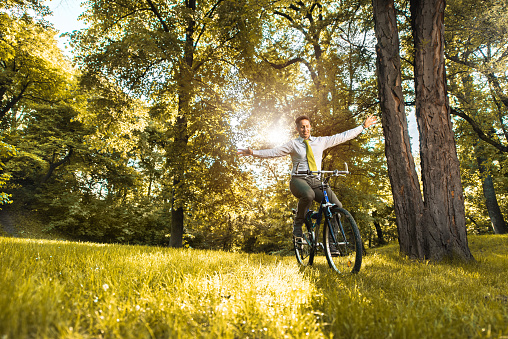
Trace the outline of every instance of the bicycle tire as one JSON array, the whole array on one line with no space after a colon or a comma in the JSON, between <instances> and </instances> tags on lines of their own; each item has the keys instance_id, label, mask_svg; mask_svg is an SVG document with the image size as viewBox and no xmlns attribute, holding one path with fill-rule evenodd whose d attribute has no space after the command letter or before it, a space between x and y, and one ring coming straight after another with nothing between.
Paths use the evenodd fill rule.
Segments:
<instances>
[{"instance_id":1,"label":"bicycle tire","mask_svg":"<svg viewBox=\"0 0 508 339\"><path fill-rule=\"evenodd\" d=\"M323 241L325 253L329 266L336 271L340 273L359 273L362 262L362 245L360 233L356 223L351 214L346 210L342 208L336 208L337 213L334 214L331 220L326 217L324 228L323 237ZM334 232L334 236L332 239L330 232L333 228ZM330 225L330 220L333 223Z\"/></svg>"},{"instance_id":2,"label":"bicycle tire","mask_svg":"<svg viewBox=\"0 0 508 339\"><path fill-rule=\"evenodd\" d=\"M315 234L307 225L303 225L303 237L301 241L294 239L294 245L295 255L297 260L300 265L305 266L310 266L313 264L315 252Z\"/></svg>"}]
</instances>

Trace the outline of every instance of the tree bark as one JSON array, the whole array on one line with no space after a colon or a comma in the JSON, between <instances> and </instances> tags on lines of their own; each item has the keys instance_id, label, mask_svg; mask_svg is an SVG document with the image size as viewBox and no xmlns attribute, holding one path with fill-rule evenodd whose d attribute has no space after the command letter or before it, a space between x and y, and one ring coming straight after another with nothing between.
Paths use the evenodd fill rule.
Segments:
<instances>
[{"instance_id":1,"label":"tree bark","mask_svg":"<svg viewBox=\"0 0 508 339\"><path fill-rule=\"evenodd\" d=\"M381 117L385 142L385 150L396 215L396 222L399 235L399 241L400 251L414 258L422 258L424 254L420 240L422 236L422 227L424 208L419 182L412 154L407 124L401 81L398 31L394 4L394 0L373 0L374 17L375 23L378 83L379 96L381 109Z\"/></svg>"},{"instance_id":2,"label":"tree bark","mask_svg":"<svg viewBox=\"0 0 508 339\"><path fill-rule=\"evenodd\" d=\"M379 223L378 222L374 222L375 229L376 231L377 239L377 243L380 245L386 244L386 242L384 238L382 229Z\"/></svg>"},{"instance_id":3,"label":"tree bark","mask_svg":"<svg viewBox=\"0 0 508 339\"><path fill-rule=\"evenodd\" d=\"M172 247L183 247L184 221L184 193L183 195L185 180L185 159L188 139L187 132L187 121L184 114L177 118L177 122L175 128L175 136L173 152L171 153L173 168L173 195L171 201L172 205L171 212L171 234L169 246ZM188 103L182 102L186 96L180 96L179 103L179 108L189 104Z\"/></svg>"},{"instance_id":4,"label":"tree bark","mask_svg":"<svg viewBox=\"0 0 508 339\"><path fill-rule=\"evenodd\" d=\"M186 1L186 6L191 12L187 19L186 38L183 59L180 64L179 77L178 100L178 115L175 126L174 131L175 136L171 162L173 163L173 191L171 215L171 234L169 247L183 247L184 220L184 200L183 187L185 183L186 155L187 151L188 137L187 115L190 111L190 104L192 96L193 86L194 41L193 36L195 28L195 22L192 15L196 10L196 0Z\"/></svg>"},{"instance_id":5,"label":"tree bark","mask_svg":"<svg viewBox=\"0 0 508 339\"><path fill-rule=\"evenodd\" d=\"M480 145L476 150L477 154L476 156L479 170L482 182L482 186L486 205L491 222L494 233L499 234L504 234L508 233L508 228L505 221L500 209L496 195L494 186L492 178L487 169L485 164L486 164L487 159L478 152L481 147Z\"/></svg>"},{"instance_id":6,"label":"tree bark","mask_svg":"<svg viewBox=\"0 0 508 339\"><path fill-rule=\"evenodd\" d=\"M425 226L423 236L419 242L419 246L423 247L424 257L428 259L438 260L448 257L459 257L466 260L473 259L468 246L465 222L465 211L459 166L453 134L446 86L444 52L444 20L445 0L411 0L410 4L415 53L415 72L416 114L420 136L420 148L425 214Z\"/></svg>"}]
</instances>

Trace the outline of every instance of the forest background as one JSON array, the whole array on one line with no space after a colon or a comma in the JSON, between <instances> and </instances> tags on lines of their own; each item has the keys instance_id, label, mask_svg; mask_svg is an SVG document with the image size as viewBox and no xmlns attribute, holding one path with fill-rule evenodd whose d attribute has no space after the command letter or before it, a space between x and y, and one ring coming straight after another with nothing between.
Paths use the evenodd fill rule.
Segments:
<instances>
[{"instance_id":1,"label":"forest background","mask_svg":"<svg viewBox=\"0 0 508 339\"><path fill-rule=\"evenodd\" d=\"M275 146L293 137L293 118L304 113L313 119L314 135L332 135L359 125L369 114L379 114L374 27L371 1L150 1L86 1L82 16L87 28L67 34L73 50L72 60L58 47L53 26L46 20L51 14L44 2L9 0L0 6L0 99L2 175L2 212L20 220L36 220L39 230L59 234L70 239L119 243L165 245L173 238L183 240L172 244L199 248L269 252L290 250L291 210L296 204L288 189L289 159L240 159L235 155L238 147L266 148ZM468 234L483 234L506 229L507 192L506 153L508 149L506 117L508 110L508 22L506 1L447 1L445 21L447 84L465 201ZM326 151L323 161L323 169L342 168L347 161L352 175L332 182L335 193L357 220L367 248L398 239L390 183L388 179L382 130L378 127L347 143ZM400 39L403 88L407 107L414 103L413 58L408 1L396 2ZM171 225L183 222L183 234L171 235Z\"/></svg>"}]
</instances>

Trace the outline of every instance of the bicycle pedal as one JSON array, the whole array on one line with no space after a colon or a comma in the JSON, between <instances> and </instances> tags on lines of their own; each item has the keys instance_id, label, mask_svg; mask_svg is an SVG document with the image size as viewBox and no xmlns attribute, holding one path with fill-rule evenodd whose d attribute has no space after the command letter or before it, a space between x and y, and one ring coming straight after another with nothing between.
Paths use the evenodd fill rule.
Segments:
<instances>
[{"instance_id":1,"label":"bicycle pedal","mask_svg":"<svg viewBox=\"0 0 508 339\"><path fill-rule=\"evenodd\" d=\"M304 242L304 238L302 237L297 237L293 236L295 244L296 243L302 244Z\"/></svg>"},{"instance_id":2,"label":"bicycle pedal","mask_svg":"<svg viewBox=\"0 0 508 339\"><path fill-rule=\"evenodd\" d=\"M304 239L300 237L294 237L294 246L296 250L301 251L303 248L304 243Z\"/></svg>"}]
</instances>

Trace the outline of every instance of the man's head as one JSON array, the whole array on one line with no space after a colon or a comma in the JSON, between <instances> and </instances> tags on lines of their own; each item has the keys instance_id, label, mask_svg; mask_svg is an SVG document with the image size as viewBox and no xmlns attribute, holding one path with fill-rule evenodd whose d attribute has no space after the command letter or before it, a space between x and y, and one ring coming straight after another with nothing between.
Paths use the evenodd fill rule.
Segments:
<instances>
[{"instance_id":1,"label":"man's head","mask_svg":"<svg viewBox=\"0 0 508 339\"><path fill-rule=\"evenodd\" d=\"M310 136L311 126L309 117L308 117L304 115L295 119L296 129L300 136L304 139L308 139Z\"/></svg>"}]
</instances>

